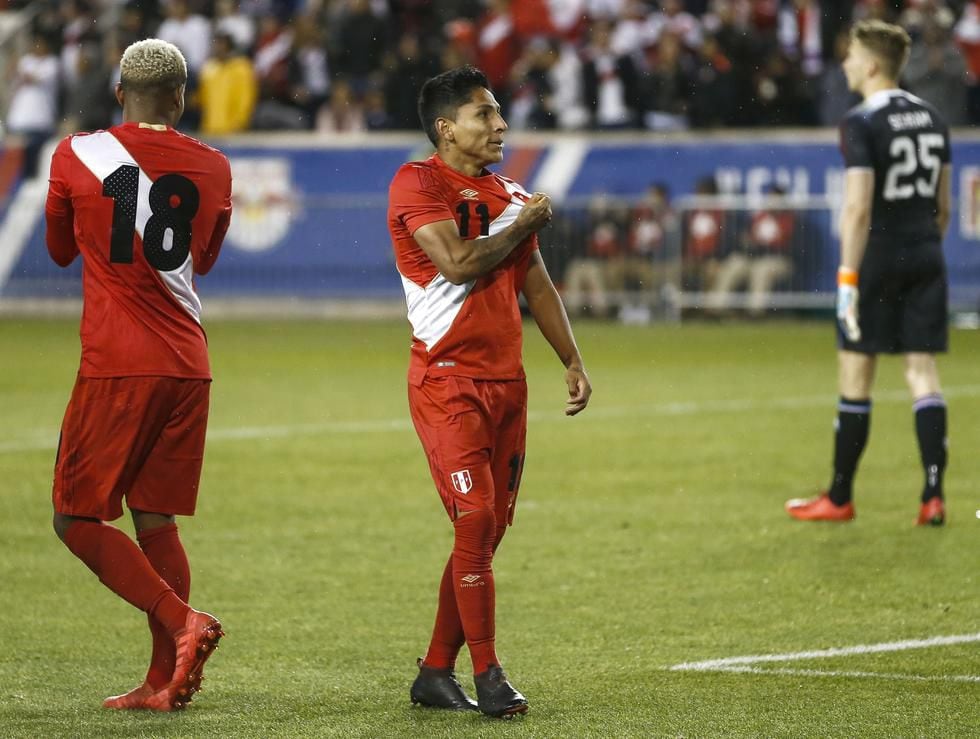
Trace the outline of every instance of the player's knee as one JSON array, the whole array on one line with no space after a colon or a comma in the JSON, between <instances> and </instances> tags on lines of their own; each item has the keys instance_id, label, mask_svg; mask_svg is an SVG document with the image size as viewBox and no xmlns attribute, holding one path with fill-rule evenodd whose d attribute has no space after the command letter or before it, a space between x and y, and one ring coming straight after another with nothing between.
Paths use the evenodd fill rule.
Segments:
<instances>
[{"instance_id":1,"label":"player's knee","mask_svg":"<svg viewBox=\"0 0 980 739\"><path fill-rule=\"evenodd\" d=\"M912 362L907 365L905 369L905 378L908 386L914 397L919 397L930 393L937 392L939 387L938 378L933 366L926 363Z\"/></svg>"},{"instance_id":2,"label":"player's knee","mask_svg":"<svg viewBox=\"0 0 980 739\"><path fill-rule=\"evenodd\" d=\"M461 513L454 522L456 551L466 553L473 556L492 556L494 545L496 529L496 519L494 511L488 508L481 508Z\"/></svg>"}]
</instances>

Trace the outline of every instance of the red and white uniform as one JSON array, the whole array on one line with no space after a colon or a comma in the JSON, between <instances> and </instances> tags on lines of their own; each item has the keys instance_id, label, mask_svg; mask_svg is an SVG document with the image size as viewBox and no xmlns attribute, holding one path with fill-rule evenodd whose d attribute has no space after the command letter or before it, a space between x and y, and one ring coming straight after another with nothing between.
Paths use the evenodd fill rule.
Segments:
<instances>
[{"instance_id":1,"label":"red and white uniform","mask_svg":"<svg viewBox=\"0 0 980 739\"><path fill-rule=\"evenodd\" d=\"M171 515L191 515L195 508L204 449L211 377L205 334L200 323L201 304L194 288L193 275L209 272L216 259L231 216L231 178L228 160L218 151L166 127L127 122L106 131L70 136L60 143L53 158L46 212L48 249L55 262L66 267L81 253L83 265L82 357L78 377L63 421L52 496L56 512L111 521L121 515L124 496L131 509Z\"/></svg>"},{"instance_id":2,"label":"red and white uniform","mask_svg":"<svg viewBox=\"0 0 980 739\"><path fill-rule=\"evenodd\" d=\"M418 386L424 378L452 375L489 380L507 380L524 378L521 355L522 326L517 294L522 290L531 254L538 247L536 235L526 239L487 275L458 286L445 279L411 235L425 224L454 219L464 240L495 235L514 222L529 195L519 184L492 172L478 177L468 177L447 166L436 154L425 161L405 164L397 172L390 186L388 220L398 270L402 278L413 336L409 381Z\"/></svg>"},{"instance_id":3,"label":"red and white uniform","mask_svg":"<svg viewBox=\"0 0 980 739\"><path fill-rule=\"evenodd\" d=\"M454 519L460 510L493 509L499 528L511 523L524 460L527 392L521 356L522 327L518 296L523 287L531 255L538 246L536 235L525 240L488 274L459 286L450 283L439 271L412 236L423 225L453 219L466 240L494 235L512 224L530 195L515 182L492 172L473 178L453 170L436 155L425 161L406 164L394 175L389 194L389 224L397 265L404 286L413 336L409 374L409 403L413 421L427 457L434 482L449 516Z\"/></svg>"},{"instance_id":4,"label":"red and white uniform","mask_svg":"<svg viewBox=\"0 0 980 739\"><path fill-rule=\"evenodd\" d=\"M205 332L200 323L201 304L194 288L193 274L205 274L216 260L231 214L231 177L228 159L216 150L169 128L161 130L137 123L125 123L105 131L69 136L60 143L53 157L46 210L48 249L55 261L66 266L80 252L84 260L83 281L84 308L81 326L82 357L79 375L85 377L159 376L210 379ZM151 235L163 256L181 247L181 234L190 231L188 255L175 269L163 270L152 266L143 247L144 232L149 222ZM130 249L113 253L112 243L129 243Z\"/></svg>"}]
</instances>

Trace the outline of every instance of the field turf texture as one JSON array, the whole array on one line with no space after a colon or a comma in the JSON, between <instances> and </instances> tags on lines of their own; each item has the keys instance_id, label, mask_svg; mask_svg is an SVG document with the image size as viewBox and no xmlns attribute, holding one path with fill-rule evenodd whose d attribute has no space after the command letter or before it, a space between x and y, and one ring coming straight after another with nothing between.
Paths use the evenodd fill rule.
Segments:
<instances>
[{"instance_id":1,"label":"field turf texture","mask_svg":"<svg viewBox=\"0 0 980 739\"><path fill-rule=\"evenodd\" d=\"M795 523L782 511L786 498L813 494L828 482L836 399L834 332L830 322L629 327L581 320L575 328L595 389L591 406L580 417L565 419L563 370L533 325L525 325L530 410L528 453L515 521L496 558L498 652L514 683L531 701L528 716L508 722L409 707L408 690L429 637L439 579L453 536L407 414L405 379L410 330L405 322L213 321L208 325L214 376L208 448L197 516L178 522L193 567L192 605L220 616L228 635L206 670L205 689L183 713L162 715L103 711L100 700L141 682L150 650L144 616L106 590L57 540L51 529L50 485L58 429L79 360L75 320L0 320L0 737L978 737L980 724L980 332L955 331L940 366L950 410L947 527L915 528L922 474L900 358L881 358L868 448L856 482L856 521L846 524ZM817 651L816 655L751 662L752 672L669 669L675 665L750 655L780 655ZM825 655L819 650L949 637L967 637L956 643ZM457 665L464 686L473 691L466 651Z\"/></svg>"}]
</instances>

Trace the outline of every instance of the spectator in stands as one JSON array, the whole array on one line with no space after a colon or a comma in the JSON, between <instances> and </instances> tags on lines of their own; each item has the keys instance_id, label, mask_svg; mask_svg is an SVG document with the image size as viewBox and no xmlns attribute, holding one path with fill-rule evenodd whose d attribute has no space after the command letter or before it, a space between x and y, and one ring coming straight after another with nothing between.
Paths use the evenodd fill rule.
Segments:
<instances>
[{"instance_id":1,"label":"spectator in stands","mask_svg":"<svg viewBox=\"0 0 980 739\"><path fill-rule=\"evenodd\" d=\"M237 51L232 35L220 31L213 37L211 58L206 62L201 72L198 95L198 101L201 112L201 133L206 136L221 136L246 131L249 127L257 100L258 88L251 60Z\"/></svg>"},{"instance_id":2,"label":"spectator in stands","mask_svg":"<svg viewBox=\"0 0 980 739\"><path fill-rule=\"evenodd\" d=\"M773 48L756 73L754 81L755 96L752 102L755 116L754 125L773 127L797 125L812 125L815 119L811 102L807 96L802 76L797 66L779 48Z\"/></svg>"},{"instance_id":3,"label":"spectator in stands","mask_svg":"<svg viewBox=\"0 0 980 739\"><path fill-rule=\"evenodd\" d=\"M909 92L932 104L951 127L967 124L967 85L968 71L961 51L953 42L949 29L942 26L936 18L930 17L924 21L921 37L913 41L903 78Z\"/></svg>"},{"instance_id":4,"label":"spectator in stands","mask_svg":"<svg viewBox=\"0 0 980 739\"><path fill-rule=\"evenodd\" d=\"M677 38L686 49L693 50L700 47L702 38L702 25L699 19L687 12L682 0L660 0L660 11L652 14L649 19L648 24L649 29L648 42L657 43L664 34L670 34Z\"/></svg>"},{"instance_id":5,"label":"spectator in stands","mask_svg":"<svg viewBox=\"0 0 980 739\"><path fill-rule=\"evenodd\" d=\"M719 261L724 251L725 213L717 204L718 188L714 176L706 176L698 180L694 193L696 201L685 215L683 226L682 269L682 286L685 291L704 291L713 282Z\"/></svg>"},{"instance_id":6,"label":"spectator in stands","mask_svg":"<svg viewBox=\"0 0 980 739\"><path fill-rule=\"evenodd\" d=\"M138 0L131 0L121 8L117 23L110 33L110 58L114 59L113 64L121 57L124 50L134 43L150 36L150 28L155 25L148 17ZM118 81L118 77L112 82Z\"/></svg>"},{"instance_id":7,"label":"spectator in stands","mask_svg":"<svg viewBox=\"0 0 980 739\"><path fill-rule=\"evenodd\" d=\"M661 33L655 46L647 51L652 57L648 71L642 72L639 78L639 97L643 110L643 124L651 130L683 130L688 128L688 109L690 102L692 78L688 60L685 56L681 40L670 31Z\"/></svg>"},{"instance_id":8,"label":"spectator in stands","mask_svg":"<svg viewBox=\"0 0 980 739\"><path fill-rule=\"evenodd\" d=\"M337 51L335 67L337 75L345 78L355 98L359 99L366 93L380 69L388 44L387 29L383 20L375 15L369 0L348 0L346 13L340 18L337 29L341 47Z\"/></svg>"},{"instance_id":9,"label":"spectator in stands","mask_svg":"<svg viewBox=\"0 0 980 739\"><path fill-rule=\"evenodd\" d=\"M736 80L730 62L723 53L715 37L711 35L705 35L693 69L690 88L691 92L688 107L688 116L691 126L695 128L708 128L719 127L729 124L732 120L737 98Z\"/></svg>"},{"instance_id":10,"label":"spectator in stands","mask_svg":"<svg viewBox=\"0 0 980 739\"><path fill-rule=\"evenodd\" d=\"M89 132L110 127L116 105L112 90L110 70L105 64L105 59L99 44L91 42L80 45L76 59L76 82L66 90L65 113L62 129L73 132L84 131Z\"/></svg>"},{"instance_id":11,"label":"spectator in stands","mask_svg":"<svg viewBox=\"0 0 980 739\"><path fill-rule=\"evenodd\" d=\"M671 207L669 189L666 184L657 182L651 184L642 198L634 205L630 214L625 255L622 264L621 280L610 280L613 286L620 281L626 291L639 294L642 302L648 305L665 295L676 294L680 288L680 262L675 240L677 236L677 217Z\"/></svg>"},{"instance_id":12,"label":"spectator in stands","mask_svg":"<svg viewBox=\"0 0 980 739\"><path fill-rule=\"evenodd\" d=\"M860 102L860 96L850 90L844 73L842 64L847 55L850 42L850 37L848 29L843 29L838 34L834 43L834 61L827 65L822 76L818 98L819 120L820 124L826 126L837 126L849 110Z\"/></svg>"},{"instance_id":13,"label":"spectator in stands","mask_svg":"<svg viewBox=\"0 0 980 739\"><path fill-rule=\"evenodd\" d=\"M509 101L511 71L521 52L521 43L514 22L511 0L487 0L486 12L480 16L474 29L475 55L475 65L483 70L503 109L509 110Z\"/></svg>"},{"instance_id":14,"label":"spectator in stands","mask_svg":"<svg viewBox=\"0 0 980 739\"><path fill-rule=\"evenodd\" d=\"M533 40L527 45L522 56L515 63L511 72L510 91L510 103L508 117L509 126L517 130L523 129L542 130L554 129L557 125L558 113L555 107L554 91L549 71L558 59L558 44L541 37Z\"/></svg>"},{"instance_id":15,"label":"spectator in stands","mask_svg":"<svg viewBox=\"0 0 980 739\"><path fill-rule=\"evenodd\" d=\"M975 124L980 123L980 0L971 0L965 7L961 16L955 27L954 34L955 40L963 53L971 78L967 92L969 122Z\"/></svg>"},{"instance_id":16,"label":"spectator in stands","mask_svg":"<svg viewBox=\"0 0 980 739\"><path fill-rule=\"evenodd\" d=\"M311 14L299 15L295 20L291 51L288 59L287 72L290 95L288 103L302 112L308 129L315 128L318 111L330 95L330 78L324 40L321 35L317 19Z\"/></svg>"},{"instance_id":17,"label":"spectator in stands","mask_svg":"<svg viewBox=\"0 0 980 739\"><path fill-rule=\"evenodd\" d=\"M808 78L818 78L823 70L823 54L821 20L822 10L819 0L792 0L781 8L779 15L778 39L783 51L788 58L799 64L804 75Z\"/></svg>"},{"instance_id":18,"label":"spectator in stands","mask_svg":"<svg viewBox=\"0 0 980 739\"><path fill-rule=\"evenodd\" d=\"M260 130L304 130L309 124L302 110L293 104L290 76L290 58L293 48L293 29L275 13L260 17L254 57L254 69L258 83L259 99L252 121L253 128Z\"/></svg>"},{"instance_id":19,"label":"spectator in stands","mask_svg":"<svg viewBox=\"0 0 980 739\"><path fill-rule=\"evenodd\" d=\"M611 47L611 24L606 21L597 21L591 28L590 43L584 53L585 59L583 66L583 89L585 105L591 111L593 127L600 129L622 129L635 126L638 120L637 72L634 64L630 57L616 54Z\"/></svg>"},{"instance_id":20,"label":"spectator in stands","mask_svg":"<svg viewBox=\"0 0 980 739\"><path fill-rule=\"evenodd\" d=\"M58 119L59 71L59 60L52 50L52 45L48 37L35 32L31 49L21 56L16 65L13 80L13 91L6 118L6 128L10 133L18 135L23 140L24 162L24 177L29 178L47 174L39 172L39 155L45 141L55 133Z\"/></svg>"},{"instance_id":21,"label":"spectator in stands","mask_svg":"<svg viewBox=\"0 0 980 739\"><path fill-rule=\"evenodd\" d=\"M774 186L765 204L752 213L747 231L741 236L735 249L720 263L712 290L707 303L709 310L722 311L731 308L731 296L743 286L747 286L748 295L746 305L751 316L761 316L769 305L770 296L774 287L791 276L793 267L792 256L796 219L795 213L785 196L785 189Z\"/></svg>"},{"instance_id":22,"label":"spectator in stands","mask_svg":"<svg viewBox=\"0 0 980 739\"><path fill-rule=\"evenodd\" d=\"M88 0L67 0L61 3L61 11L63 20L61 48L60 52L61 70L61 79L65 89L70 89L80 79L78 75L79 69L78 57L83 43L97 41L98 37L93 9Z\"/></svg>"},{"instance_id":23,"label":"spectator in stands","mask_svg":"<svg viewBox=\"0 0 980 739\"><path fill-rule=\"evenodd\" d=\"M610 311L609 286L610 277L617 279L621 278L624 253L622 241L622 213L602 194L593 197L589 205L589 236L585 246L585 253L579 255L570 262L564 275L565 302L570 314L585 314L597 317L607 317Z\"/></svg>"},{"instance_id":24,"label":"spectator in stands","mask_svg":"<svg viewBox=\"0 0 980 739\"><path fill-rule=\"evenodd\" d=\"M215 34L220 33L226 34L232 38L235 48L241 52L247 54L251 53L255 40L256 30L254 17L242 12L239 0L215 0L214 6L215 10L213 28Z\"/></svg>"},{"instance_id":25,"label":"spectator in stands","mask_svg":"<svg viewBox=\"0 0 980 739\"><path fill-rule=\"evenodd\" d=\"M338 78L333 81L330 98L328 104L322 108L317 120L317 129L324 132L357 132L364 131L367 127L363 102L356 96L350 83L344 78Z\"/></svg>"},{"instance_id":26,"label":"spectator in stands","mask_svg":"<svg viewBox=\"0 0 980 739\"><path fill-rule=\"evenodd\" d=\"M428 50L423 51L421 38L415 32L406 32L401 35L393 51L388 54L385 71L384 94L390 127L402 130L416 130L419 124L417 104L419 91L426 80L436 75L440 70L434 62L434 55Z\"/></svg>"},{"instance_id":27,"label":"spectator in stands","mask_svg":"<svg viewBox=\"0 0 980 739\"><path fill-rule=\"evenodd\" d=\"M758 67L763 48L760 40L753 30L744 19L740 19L736 11L735 0L712 0L712 11L704 19L704 29L717 40L720 51L731 64L735 104L729 123L738 126L752 125L757 112L754 105L748 103L754 99L756 94L754 88L754 69Z\"/></svg>"},{"instance_id":28,"label":"spectator in stands","mask_svg":"<svg viewBox=\"0 0 980 739\"><path fill-rule=\"evenodd\" d=\"M193 79L197 77L209 56L211 48L211 24L205 16L192 12L188 0L171 0L165 5L166 17L157 30L156 36L177 46L183 54L187 63L189 76Z\"/></svg>"}]
</instances>

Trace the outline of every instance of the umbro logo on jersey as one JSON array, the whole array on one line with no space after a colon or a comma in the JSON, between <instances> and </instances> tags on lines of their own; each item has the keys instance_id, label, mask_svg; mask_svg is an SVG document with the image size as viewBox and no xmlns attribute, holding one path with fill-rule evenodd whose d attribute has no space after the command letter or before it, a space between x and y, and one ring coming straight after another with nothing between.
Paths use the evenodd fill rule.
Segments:
<instances>
[{"instance_id":1,"label":"umbro logo on jersey","mask_svg":"<svg viewBox=\"0 0 980 739\"><path fill-rule=\"evenodd\" d=\"M471 199L475 199L479 196L479 192L475 190L471 189L465 189L460 191L460 196L461 194L464 198Z\"/></svg>"},{"instance_id":2,"label":"umbro logo on jersey","mask_svg":"<svg viewBox=\"0 0 980 739\"><path fill-rule=\"evenodd\" d=\"M471 490L473 485L470 471L467 469L451 473L451 478L454 489L461 494L466 494Z\"/></svg>"}]
</instances>

